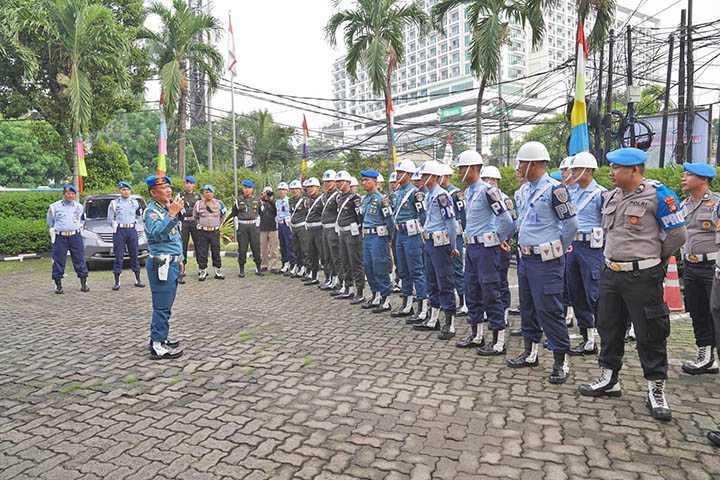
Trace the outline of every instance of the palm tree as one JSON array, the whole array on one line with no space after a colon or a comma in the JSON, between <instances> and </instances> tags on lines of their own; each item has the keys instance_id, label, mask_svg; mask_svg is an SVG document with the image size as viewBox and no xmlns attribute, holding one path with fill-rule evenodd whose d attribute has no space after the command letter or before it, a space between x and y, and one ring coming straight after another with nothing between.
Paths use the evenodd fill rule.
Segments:
<instances>
[{"instance_id":1,"label":"palm tree","mask_svg":"<svg viewBox=\"0 0 720 480\"><path fill-rule=\"evenodd\" d=\"M603 47L609 31L613 24L617 0L576 0L579 21L584 22L592 12L594 13L595 19L592 29L588 37L588 45L590 50L593 51Z\"/></svg>"},{"instance_id":2,"label":"palm tree","mask_svg":"<svg viewBox=\"0 0 720 480\"><path fill-rule=\"evenodd\" d=\"M430 18L416 2L408 3L399 0L357 0L355 8L338 11L329 20L325 28L326 37L331 46L336 46L336 31L344 24L344 42L347 50L345 67L348 74L354 82L357 78L358 67L361 66L367 73L373 93L385 95L389 172L393 169L391 152L393 145L392 132L390 126L390 112L387 107L392 95L391 81L393 69L399 64L403 63L405 57L404 28L408 26L416 26L423 35L430 28Z\"/></svg>"},{"instance_id":3,"label":"palm tree","mask_svg":"<svg viewBox=\"0 0 720 480\"><path fill-rule=\"evenodd\" d=\"M173 118L177 110L176 129L177 133L178 173L180 177L185 177L185 156L188 92L187 61L196 65L201 75L207 76L209 87L212 91L217 87L223 68L222 54L213 46L200 41L207 34L218 34L221 29L220 21L211 15L191 10L184 0L174 0L171 10L158 1L153 2L147 12L159 16L162 24L160 32L145 31L144 35L148 40L153 61L159 72L161 87L164 97L165 113L168 118Z\"/></svg>"},{"instance_id":4,"label":"palm tree","mask_svg":"<svg viewBox=\"0 0 720 480\"><path fill-rule=\"evenodd\" d=\"M127 47L121 37L114 28L114 18L111 10L101 5L90 3L86 0L48 0L48 9L51 31L59 45L58 52L65 60L67 71L58 73L57 79L69 101L69 110L71 122L71 131L76 147L73 163L74 180L77 186L79 170L77 144L90 125L93 109L93 94L88 75L90 65L114 72L118 75L124 74L106 59L114 58L120 64ZM98 52L109 53L111 55L99 55Z\"/></svg>"},{"instance_id":5,"label":"palm tree","mask_svg":"<svg viewBox=\"0 0 720 480\"><path fill-rule=\"evenodd\" d=\"M541 44L545 33L545 24L542 10L554 4L556 0L441 0L433 7L431 12L434 24L441 30L444 18L448 11L459 6L465 6L465 14L468 24L472 26L471 45L470 43L471 70L480 82L476 106L476 150L481 153L482 145L482 103L486 87L497 81L502 47L508 42L509 23L513 22L523 27L530 25L533 49Z\"/></svg>"}]
</instances>

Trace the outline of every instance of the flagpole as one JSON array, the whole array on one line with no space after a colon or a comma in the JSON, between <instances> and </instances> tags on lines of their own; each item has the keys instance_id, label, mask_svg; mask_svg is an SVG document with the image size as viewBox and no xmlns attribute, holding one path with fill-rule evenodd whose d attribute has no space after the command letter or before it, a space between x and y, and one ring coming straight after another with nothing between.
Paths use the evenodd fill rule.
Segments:
<instances>
[{"instance_id":1,"label":"flagpole","mask_svg":"<svg viewBox=\"0 0 720 480\"><path fill-rule=\"evenodd\" d=\"M232 74L230 83L231 87L231 104L232 126L232 136L233 158L233 169L234 191L235 198L238 198L238 190L237 167L237 155L236 122L235 106L234 93L234 77Z\"/></svg>"}]
</instances>

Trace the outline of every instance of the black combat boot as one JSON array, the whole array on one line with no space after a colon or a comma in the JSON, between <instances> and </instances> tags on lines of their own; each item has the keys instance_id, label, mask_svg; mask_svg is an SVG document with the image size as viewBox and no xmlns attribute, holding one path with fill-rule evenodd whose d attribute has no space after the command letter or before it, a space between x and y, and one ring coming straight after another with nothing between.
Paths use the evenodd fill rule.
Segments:
<instances>
[{"instance_id":1,"label":"black combat boot","mask_svg":"<svg viewBox=\"0 0 720 480\"><path fill-rule=\"evenodd\" d=\"M646 404L653 418L663 421L669 421L672 419L672 415L670 407L665 397L665 380L648 380L648 390Z\"/></svg>"},{"instance_id":2,"label":"black combat boot","mask_svg":"<svg viewBox=\"0 0 720 480\"><path fill-rule=\"evenodd\" d=\"M493 331L493 340L491 344L485 345L477 350L478 355L483 356L500 356L506 354L505 335L506 330L500 330L496 331Z\"/></svg>"},{"instance_id":3,"label":"black combat boot","mask_svg":"<svg viewBox=\"0 0 720 480\"><path fill-rule=\"evenodd\" d=\"M113 291L116 291L120 289L120 273L114 273L114 284L112 288Z\"/></svg>"},{"instance_id":4,"label":"black combat boot","mask_svg":"<svg viewBox=\"0 0 720 480\"><path fill-rule=\"evenodd\" d=\"M390 295L382 296L378 295L380 298L378 303L372 311L373 314L378 314L386 312L391 310L391 305L389 299Z\"/></svg>"},{"instance_id":5,"label":"black combat boot","mask_svg":"<svg viewBox=\"0 0 720 480\"><path fill-rule=\"evenodd\" d=\"M358 289L356 294L351 298L351 300L350 304L353 305L357 305L361 304L366 301L365 300L364 296L363 289Z\"/></svg>"},{"instance_id":6,"label":"black combat boot","mask_svg":"<svg viewBox=\"0 0 720 480\"><path fill-rule=\"evenodd\" d=\"M81 277L80 280L81 286L80 291L83 292L89 292L90 290L87 284L87 277Z\"/></svg>"},{"instance_id":7,"label":"black combat boot","mask_svg":"<svg viewBox=\"0 0 720 480\"><path fill-rule=\"evenodd\" d=\"M55 293L58 294L63 294L64 291L62 285L62 280L60 279L55 279L54 282L56 287L55 289Z\"/></svg>"},{"instance_id":8,"label":"black combat boot","mask_svg":"<svg viewBox=\"0 0 720 480\"><path fill-rule=\"evenodd\" d=\"M581 326L580 331L583 338L582 342L576 346L571 348L568 353L571 356L575 356L592 355L597 354L598 351L594 336L595 334L595 329L590 329L582 327Z\"/></svg>"},{"instance_id":9,"label":"black combat boot","mask_svg":"<svg viewBox=\"0 0 720 480\"><path fill-rule=\"evenodd\" d=\"M402 305L395 310L391 313L391 317L397 318L398 317L402 317L411 316L414 312L413 305L414 297L411 295L407 297L402 297Z\"/></svg>"},{"instance_id":10,"label":"black combat boot","mask_svg":"<svg viewBox=\"0 0 720 480\"><path fill-rule=\"evenodd\" d=\"M406 320L406 325L420 325L426 322L428 318L430 308L428 299L417 299L417 309L414 315Z\"/></svg>"},{"instance_id":11,"label":"black combat boot","mask_svg":"<svg viewBox=\"0 0 720 480\"><path fill-rule=\"evenodd\" d=\"M439 330L440 326L439 316L440 312L440 308L430 307L430 313L425 321L421 323L413 325L413 329L421 331L434 330Z\"/></svg>"},{"instance_id":12,"label":"black combat boot","mask_svg":"<svg viewBox=\"0 0 720 480\"><path fill-rule=\"evenodd\" d=\"M144 283L141 281L140 276L140 271L136 271L138 272L134 272L135 274L136 281L134 285L136 287L141 288L145 287Z\"/></svg>"},{"instance_id":13,"label":"black combat boot","mask_svg":"<svg viewBox=\"0 0 720 480\"><path fill-rule=\"evenodd\" d=\"M554 362L553 367L551 373L549 377L549 382L552 384L561 384L565 383L568 377L569 373L569 365L566 353L557 352L553 352Z\"/></svg>"},{"instance_id":14,"label":"black combat boot","mask_svg":"<svg viewBox=\"0 0 720 480\"><path fill-rule=\"evenodd\" d=\"M364 309L372 309L376 307L379 303L379 297L380 297L378 293L373 293L373 295L364 302L361 304L361 308Z\"/></svg>"},{"instance_id":15,"label":"black combat boot","mask_svg":"<svg viewBox=\"0 0 720 480\"><path fill-rule=\"evenodd\" d=\"M539 364L538 360L540 345L539 343L535 343L531 340L527 338L524 338L524 351L519 355L513 358L507 360L507 366L511 368L518 368L535 367Z\"/></svg>"},{"instance_id":16,"label":"black combat boot","mask_svg":"<svg viewBox=\"0 0 720 480\"><path fill-rule=\"evenodd\" d=\"M245 277L245 266L243 265L239 265L239 270L238 277L243 278Z\"/></svg>"},{"instance_id":17,"label":"black combat boot","mask_svg":"<svg viewBox=\"0 0 720 480\"><path fill-rule=\"evenodd\" d=\"M470 325L470 329L467 335L456 343L456 347L461 348L479 347L484 342L483 333L483 324L476 324L474 325Z\"/></svg>"},{"instance_id":18,"label":"black combat boot","mask_svg":"<svg viewBox=\"0 0 720 480\"><path fill-rule=\"evenodd\" d=\"M445 311L445 320L442 325L441 330L438 336L438 339L443 340L449 340L455 336L455 330L454 321L455 313L451 312Z\"/></svg>"},{"instance_id":19,"label":"black combat boot","mask_svg":"<svg viewBox=\"0 0 720 480\"><path fill-rule=\"evenodd\" d=\"M614 397L620 397L622 393L619 381L618 371L614 371L601 366L599 378L595 382L587 384L582 384L578 386L578 391L582 396L597 397L605 396Z\"/></svg>"}]
</instances>

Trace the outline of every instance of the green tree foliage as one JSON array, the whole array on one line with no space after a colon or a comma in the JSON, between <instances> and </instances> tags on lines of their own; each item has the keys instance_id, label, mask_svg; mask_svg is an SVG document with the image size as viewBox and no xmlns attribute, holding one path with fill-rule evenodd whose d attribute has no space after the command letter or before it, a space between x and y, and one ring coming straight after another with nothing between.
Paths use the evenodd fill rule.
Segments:
<instances>
[{"instance_id":1,"label":"green tree foliage","mask_svg":"<svg viewBox=\"0 0 720 480\"><path fill-rule=\"evenodd\" d=\"M132 179L132 174L127 156L120 145L115 143L108 144L101 141L93 145L91 154L87 155L88 175L84 184L88 189L95 190L104 189L110 191L114 191L118 181Z\"/></svg>"},{"instance_id":2,"label":"green tree foliage","mask_svg":"<svg viewBox=\"0 0 720 480\"><path fill-rule=\"evenodd\" d=\"M123 148L134 175L136 171L147 176L156 170L157 145L159 132L159 113L151 111L118 113L112 121L95 136L96 140L106 143L117 143Z\"/></svg>"},{"instance_id":3,"label":"green tree foliage","mask_svg":"<svg viewBox=\"0 0 720 480\"><path fill-rule=\"evenodd\" d=\"M6 121L0 120L0 185L8 187L33 187L41 185L62 183L71 173L65 161L63 152L64 146L55 130L46 122L30 121Z\"/></svg>"}]
</instances>

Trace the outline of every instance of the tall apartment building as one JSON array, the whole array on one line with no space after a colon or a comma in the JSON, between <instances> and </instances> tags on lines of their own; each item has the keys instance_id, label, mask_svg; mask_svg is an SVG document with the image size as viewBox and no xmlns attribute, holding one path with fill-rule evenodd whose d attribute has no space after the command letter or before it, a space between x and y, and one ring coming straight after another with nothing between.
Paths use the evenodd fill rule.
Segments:
<instances>
[{"instance_id":1,"label":"tall apartment building","mask_svg":"<svg viewBox=\"0 0 720 480\"><path fill-rule=\"evenodd\" d=\"M407 27L404 33L406 49L405 61L393 72L392 83L396 119L400 125L403 119L418 123L437 123L433 127L437 130L438 110L452 106L461 106L463 119L473 118L478 82L471 73L469 52L472 26L468 24L463 6L449 11L445 19L445 35L435 31L421 37L416 27ZM561 0L545 13L546 35L543 44L535 49L531 49L531 35L529 30L511 22L508 41L501 53L501 79L507 83L502 85L502 96L512 109L511 116L519 118L542 114L545 109L564 103L566 96L572 92L574 71L569 68L562 71L540 75L561 65L574 55L577 19L575 0ZM381 96L373 93L366 73L360 69L357 80L351 80L345 70L345 57L340 57L332 65L333 90L336 110L372 119L367 121L341 120L327 128L332 131L346 133L358 137L369 132L384 120L384 103ZM616 24L619 29L631 16L630 23L650 27L657 26L658 21L633 9L617 6ZM426 140L432 126L427 131L405 136L398 142L399 150ZM486 102L498 97L498 88L489 86L484 95ZM425 9L428 13L437 0L423 0ZM620 41L615 55L625 55ZM487 134L485 140L488 147L493 135ZM525 130L517 129L512 134L520 135ZM587 20L589 28L592 24L593 18ZM381 142L383 138L379 137L373 141ZM484 112L492 112L486 106Z\"/></svg>"}]
</instances>

